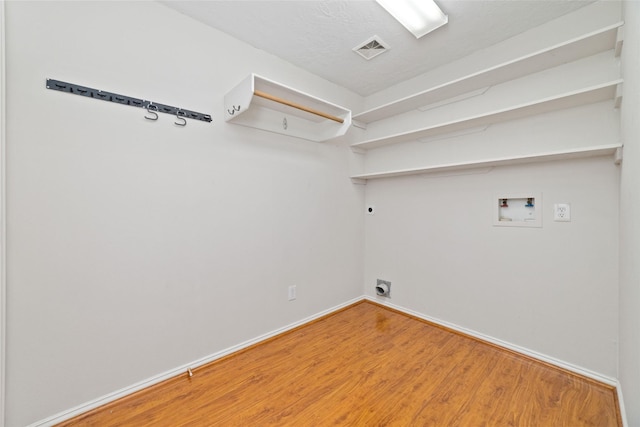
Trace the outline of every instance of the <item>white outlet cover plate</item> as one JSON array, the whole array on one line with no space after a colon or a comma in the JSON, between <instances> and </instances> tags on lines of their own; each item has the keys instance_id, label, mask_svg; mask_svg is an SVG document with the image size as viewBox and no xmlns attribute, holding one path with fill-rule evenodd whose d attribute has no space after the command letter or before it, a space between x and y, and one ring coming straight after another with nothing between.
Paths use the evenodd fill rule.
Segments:
<instances>
[{"instance_id":1,"label":"white outlet cover plate","mask_svg":"<svg viewBox=\"0 0 640 427\"><path fill-rule=\"evenodd\" d=\"M571 222L571 215L570 204L564 203L560 203L558 204L554 204L554 221L559 222Z\"/></svg>"}]
</instances>

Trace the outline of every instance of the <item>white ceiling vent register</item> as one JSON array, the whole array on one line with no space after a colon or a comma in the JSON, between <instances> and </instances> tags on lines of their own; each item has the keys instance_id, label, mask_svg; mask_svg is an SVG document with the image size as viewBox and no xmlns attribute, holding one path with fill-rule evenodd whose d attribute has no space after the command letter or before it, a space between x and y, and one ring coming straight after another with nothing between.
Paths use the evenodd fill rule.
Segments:
<instances>
[{"instance_id":1,"label":"white ceiling vent register","mask_svg":"<svg viewBox=\"0 0 640 427\"><path fill-rule=\"evenodd\" d=\"M377 36L373 36L354 48L353 47L353 52L354 51L366 59L369 60L385 52L389 49L388 45Z\"/></svg>"}]
</instances>

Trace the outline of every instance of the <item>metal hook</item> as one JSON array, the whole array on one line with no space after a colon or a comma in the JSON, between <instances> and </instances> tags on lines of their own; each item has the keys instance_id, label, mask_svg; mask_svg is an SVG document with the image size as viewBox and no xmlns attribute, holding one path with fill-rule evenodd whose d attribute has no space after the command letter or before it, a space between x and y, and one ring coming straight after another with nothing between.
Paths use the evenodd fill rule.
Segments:
<instances>
[{"instance_id":1,"label":"metal hook","mask_svg":"<svg viewBox=\"0 0 640 427\"><path fill-rule=\"evenodd\" d=\"M150 110L153 106L156 111L157 109L157 107L155 105L151 104L149 104L146 109L149 114L153 114L155 117L144 116L146 119L151 120L153 121L158 120L158 114L154 111Z\"/></svg>"},{"instance_id":2,"label":"metal hook","mask_svg":"<svg viewBox=\"0 0 640 427\"><path fill-rule=\"evenodd\" d=\"M234 115L236 113L234 112L239 112L241 108L241 107L239 104L237 107L234 105L233 105L231 110L228 109L227 111L230 115Z\"/></svg>"},{"instance_id":3,"label":"metal hook","mask_svg":"<svg viewBox=\"0 0 640 427\"><path fill-rule=\"evenodd\" d=\"M185 118L180 115L185 115L185 113L179 110L176 112L176 116L178 119L183 121L183 123L177 122L175 122L173 123L179 126L186 126L187 122Z\"/></svg>"}]
</instances>

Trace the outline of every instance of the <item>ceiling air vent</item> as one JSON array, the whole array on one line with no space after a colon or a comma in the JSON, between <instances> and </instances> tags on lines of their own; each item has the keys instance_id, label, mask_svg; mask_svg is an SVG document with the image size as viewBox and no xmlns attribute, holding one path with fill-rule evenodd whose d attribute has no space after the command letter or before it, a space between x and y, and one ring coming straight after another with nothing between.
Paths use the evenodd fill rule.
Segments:
<instances>
[{"instance_id":1,"label":"ceiling air vent","mask_svg":"<svg viewBox=\"0 0 640 427\"><path fill-rule=\"evenodd\" d=\"M369 39L352 49L354 51L363 57L368 60L385 52L389 49L387 44L381 40L378 36L374 36Z\"/></svg>"}]
</instances>

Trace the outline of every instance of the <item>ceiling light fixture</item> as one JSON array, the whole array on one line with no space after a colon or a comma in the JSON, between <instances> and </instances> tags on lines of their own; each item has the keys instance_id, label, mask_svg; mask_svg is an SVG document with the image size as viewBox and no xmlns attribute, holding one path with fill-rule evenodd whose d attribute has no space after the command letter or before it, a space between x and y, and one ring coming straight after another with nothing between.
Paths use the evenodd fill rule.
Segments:
<instances>
[{"instance_id":1,"label":"ceiling light fixture","mask_svg":"<svg viewBox=\"0 0 640 427\"><path fill-rule=\"evenodd\" d=\"M404 26L417 38L419 38L436 29L448 23L448 18L437 5L433 0L376 0L383 8Z\"/></svg>"}]
</instances>

